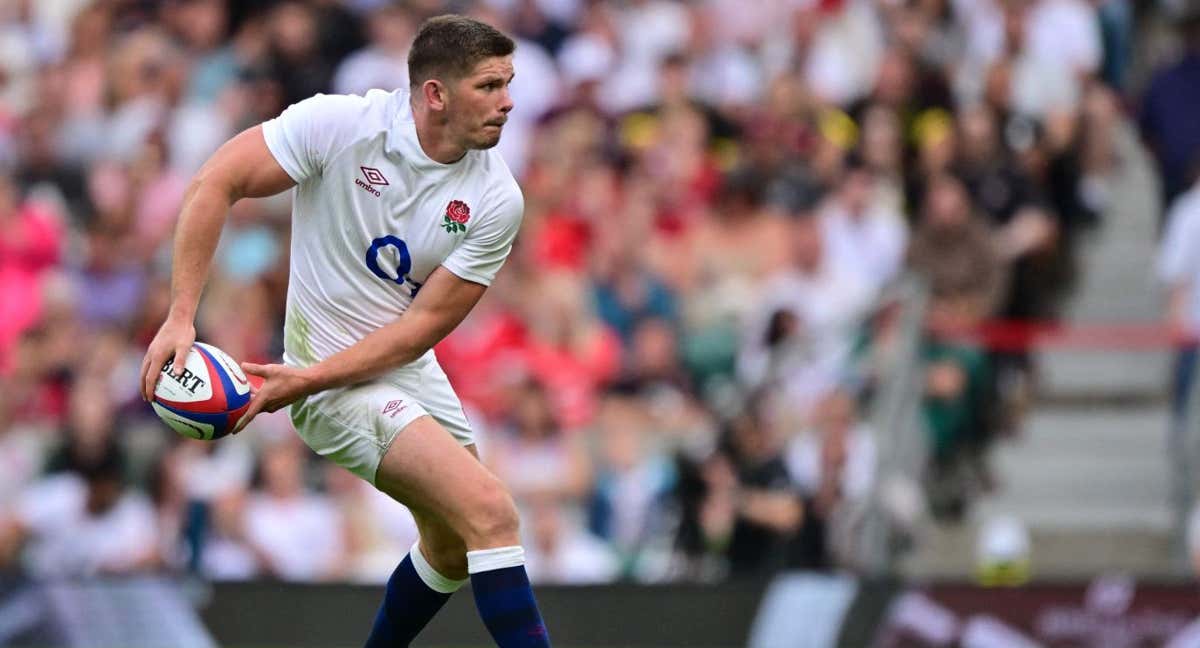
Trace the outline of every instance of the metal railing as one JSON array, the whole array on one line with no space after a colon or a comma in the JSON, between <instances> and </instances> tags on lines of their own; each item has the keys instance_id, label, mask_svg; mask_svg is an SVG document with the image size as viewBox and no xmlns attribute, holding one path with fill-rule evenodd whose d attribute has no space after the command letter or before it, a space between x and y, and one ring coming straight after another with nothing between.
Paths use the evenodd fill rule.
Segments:
<instances>
[{"instance_id":1,"label":"metal railing","mask_svg":"<svg viewBox=\"0 0 1200 648\"><path fill-rule=\"evenodd\" d=\"M882 306L899 308L891 353L884 355L884 364L879 369L877 391L870 405L869 420L876 437L878 465L871 495L866 505L859 546L858 564L867 575L880 576L893 573L896 560L896 530L888 504L889 489L906 488L922 493L921 480L928 451L928 441L921 422L920 407L923 390L920 352L929 295L926 283L910 274L895 284Z\"/></svg>"}]
</instances>

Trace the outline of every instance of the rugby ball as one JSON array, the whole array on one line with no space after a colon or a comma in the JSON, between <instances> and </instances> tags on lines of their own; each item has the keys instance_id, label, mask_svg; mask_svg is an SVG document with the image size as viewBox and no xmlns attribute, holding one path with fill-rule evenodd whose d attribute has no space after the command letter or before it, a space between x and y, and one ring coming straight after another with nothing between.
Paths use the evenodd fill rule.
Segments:
<instances>
[{"instance_id":1,"label":"rugby ball","mask_svg":"<svg viewBox=\"0 0 1200 648\"><path fill-rule=\"evenodd\" d=\"M251 383L236 361L217 347L197 341L188 354L183 372L178 375L174 374L173 359L169 359L162 369L154 392L153 409L166 424L183 436L203 440L212 440L225 436L231 432L248 409L251 396ZM255 378L255 385L259 385L259 379Z\"/></svg>"}]
</instances>

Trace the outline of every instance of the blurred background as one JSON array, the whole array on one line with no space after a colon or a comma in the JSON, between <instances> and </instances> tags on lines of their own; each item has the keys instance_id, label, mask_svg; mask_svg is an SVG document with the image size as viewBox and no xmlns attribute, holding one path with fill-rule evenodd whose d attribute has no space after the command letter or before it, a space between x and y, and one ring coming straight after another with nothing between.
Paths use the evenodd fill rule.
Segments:
<instances>
[{"instance_id":1,"label":"blurred background","mask_svg":"<svg viewBox=\"0 0 1200 648\"><path fill-rule=\"evenodd\" d=\"M137 395L139 362L168 308L173 226L189 178L224 140L311 95L407 87L406 49L423 18L452 10L484 19L516 37L514 109L499 148L523 186L527 214L516 248L485 300L436 351L473 421L484 461L511 487L521 510L528 567L558 646L1200 646L1200 514L1194 514L1200 401L1194 377L1200 311L1200 1L1174 0L3 0L0 4L0 644L24 646L354 646L364 639L385 580L417 535L407 510L307 450L283 413L258 417L243 435L211 443L182 440ZM278 362L287 282L290 195L240 202L229 216L197 322L198 337L247 362ZM487 645L468 596L459 595L426 633L427 645Z\"/></svg>"}]
</instances>

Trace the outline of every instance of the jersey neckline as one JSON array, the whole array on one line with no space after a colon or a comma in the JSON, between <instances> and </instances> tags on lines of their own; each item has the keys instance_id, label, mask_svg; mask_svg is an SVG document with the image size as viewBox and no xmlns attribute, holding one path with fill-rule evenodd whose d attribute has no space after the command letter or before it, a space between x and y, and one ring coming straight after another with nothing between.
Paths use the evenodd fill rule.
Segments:
<instances>
[{"instance_id":1,"label":"jersey neckline","mask_svg":"<svg viewBox=\"0 0 1200 648\"><path fill-rule=\"evenodd\" d=\"M452 171L458 168L467 161L473 151L468 150L463 157L453 163L441 163L429 157L422 147L416 131L415 119L413 115L409 94L399 90L393 93L399 103L396 111L390 135L390 148L419 169Z\"/></svg>"}]
</instances>

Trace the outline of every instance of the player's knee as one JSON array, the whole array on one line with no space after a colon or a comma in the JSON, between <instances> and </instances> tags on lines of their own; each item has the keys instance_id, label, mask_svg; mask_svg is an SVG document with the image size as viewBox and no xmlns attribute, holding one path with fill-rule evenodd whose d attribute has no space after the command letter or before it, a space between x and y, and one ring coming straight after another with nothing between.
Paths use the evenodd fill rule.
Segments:
<instances>
[{"instance_id":1,"label":"player's knee","mask_svg":"<svg viewBox=\"0 0 1200 648\"><path fill-rule=\"evenodd\" d=\"M459 580L467 577L467 563L465 546L460 542L435 544L422 541L421 551L428 563L440 574L450 579Z\"/></svg>"},{"instance_id":2,"label":"player's knee","mask_svg":"<svg viewBox=\"0 0 1200 648\"><path fill-rule=\"evenodd\" d=\"M518 544L518 515L514 500L498 481L495 488L490 488L475 499L467 517L467 527L462 534L470 549L488 548Z\"/></svg>"}]
</instances>

